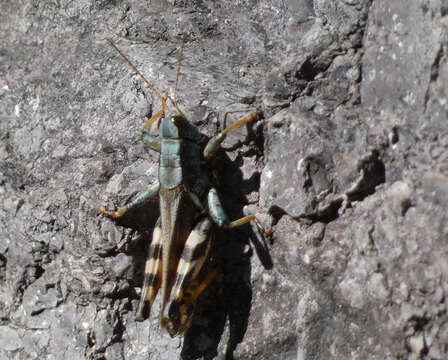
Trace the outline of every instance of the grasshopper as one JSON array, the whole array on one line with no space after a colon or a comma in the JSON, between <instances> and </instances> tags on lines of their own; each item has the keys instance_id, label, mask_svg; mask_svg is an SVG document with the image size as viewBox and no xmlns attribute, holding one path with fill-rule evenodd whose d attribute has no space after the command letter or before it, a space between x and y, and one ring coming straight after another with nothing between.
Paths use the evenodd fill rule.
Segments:
<instances>
[{"instance_id":1,"label":"grasshopper","mask_svg":"<svg viewBox=\"0 0 448 360\"><path fill-rule=\"evenodd\" d=\"M263 113L259 110L229 126L217 135L208 140L177 106L176 93L184 41L183 39L179 52L176 79L172 99L167 93L163 97L111 40L107 40L134 71L148 86L161 102L161 110L146 121L142 129L141 138L145 146L159 153L159 172L158 181L132 197L127 204L114 211L108 210L103 206L98 207L101 214L112 219L118 219L131 210L158 198L160 209L160 216L155 225L145 265L144 277L140 300L135 317L137 321L142 321L147 317L160 288L162 295L160 323L172 337L183 334L188 328L191 322L197 298L216 276L217 272L213 270L200 278L201 270L208 256L212 239L212 228L236 228L253 220L263 232L269 235L255 216L249 215L234 221L230 221L223 208L217 192L212 183L208 162L215 154L228 133L240 126L251 122ZM159 136L154 136L149 133L151 125L158 119Z\"/></svg>"}]
</instances>

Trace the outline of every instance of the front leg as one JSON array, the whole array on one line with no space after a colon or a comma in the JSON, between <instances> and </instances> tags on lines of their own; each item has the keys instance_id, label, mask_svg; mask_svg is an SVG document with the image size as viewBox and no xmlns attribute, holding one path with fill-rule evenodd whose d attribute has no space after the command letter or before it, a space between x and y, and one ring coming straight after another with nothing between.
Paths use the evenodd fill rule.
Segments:
<instances>
[{"instance_id":1,"label":"front leg","mask_svg":"<svg viewBox=\"0 0 448 360\"><path fill-rule=\"evenodd\" d=\"M159 137L150 134L144 129L141 134L141 139L145 146L149 147L151 149L160 153L161 151L161 142Z\"/></svg>"},{"instance_id":2,"label":"front leg","mask_svg":"<svg viewBox=\"0 0 448 360\"><path fill-rule=\"evenodd\" d=\"M114 219L119 218L126 214L128 211L140 206L156 198L159 192L160 186L159 181L154 184L149 185L144 191L139 192L132 197L129 203L115 211L111 211L106 209L103 205L99 206L99 211L104 215L110 218Z\"/></svg>"},{"instance_id":3,"label":"front leg","mask_svg":"<svg viewBox=\"0 0 448 360\"><path fill-rule=\"evenodd\" d=\"M141 139L145 145L151 149L160 153L161 151L161 142L159 137L154 136L149 133L149 129L150 129L153 122L159 119L164 116L165 112L165 108L162 108L160 111L155 114L149 119L146 121L142 129L141 138ZM163 102L162 103L167 99L166 94L165 96L161 98Z\"/></svg>"},{"instance_id":4,"label":"front leg","mask_svg":"<svg viewBox=\"0 0 448 360\"><path fill-rule=\"evenodd\" d=\"M218 150L220 145L224 140L228 133L241 126L248 123L253 121L257 116L262 114L262 110L258 110L246 117L229 126L217 135L210 139L204 149L203 154L205 160L210 159Z\"/></svg>"}]
</instances>

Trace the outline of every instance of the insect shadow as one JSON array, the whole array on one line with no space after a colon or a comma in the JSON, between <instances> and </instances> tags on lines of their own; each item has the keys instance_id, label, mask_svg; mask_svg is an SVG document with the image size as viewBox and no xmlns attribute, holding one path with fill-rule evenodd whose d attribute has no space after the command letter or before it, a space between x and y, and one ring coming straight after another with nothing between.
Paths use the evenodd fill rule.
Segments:
<instances>
[{"instance_id":1,"label":"insect shadow","mask_svg":"<svg viewBox=\"0 0 448 360\"><path fill-rule=\"evenodd\" d=\"M243 340L248 324L252 301L251 272L251 258L254 248L265 268L272 268L272 261L267 248L263 242L265 238L259 232L255 233L249 225L236 229L224 229L216 228L213 234L214 238L210 256L211 261L216 263L222 275L219 281L215 282L199 300L192 325L185 335L183 348L181 354L182 359L212 359L216 356L218 345L221 339L227 319L229 332L226 347L226 359L233 359L233 353L239 343ZM220 182L217 187L222 197L223 206L232 218L240 218L244 216L242 209L247 202L247 195L259 189L259 173L254 174L251 178L244 180L239 165L239 157L232 162L222 149L216 156L215 171ZM249 136L253 135L248 126Z\"/></svg>"}]
</instances>

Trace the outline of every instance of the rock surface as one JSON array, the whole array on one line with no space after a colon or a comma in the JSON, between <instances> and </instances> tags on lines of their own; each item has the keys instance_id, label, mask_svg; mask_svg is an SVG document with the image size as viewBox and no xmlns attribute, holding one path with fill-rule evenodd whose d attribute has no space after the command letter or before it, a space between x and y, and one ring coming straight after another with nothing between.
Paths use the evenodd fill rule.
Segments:
<instances>
[{"instance_id":1,"label":"rock surface","mask_svg":"<svg viewBox=\"0 0 448 360\"><path fill-rule=\"evenodd\" d=\"M448 359L448 228L445 212L448 206L448 7L444 1L329 0L191 1L6 1L1 1L0 46L0 359L9 359L343 359ZM148 322L134 322L146 246L158 212L156 204L120 227L98 215L98 204L116 205L157 178L157 154L145 150L138 137L144 119L158 110L158 100L104 40L110 37L161 92L173 88L177 63L177 49L183 32L186 36L178 94L179 104L208 136L258 108L263 108L264 118L231 134L223 145L227 152L217 170L224 205L232 218L256 212L273 231L272 243L255 231L217 232L217 252L222 261L223 283L213 285L199 303L195 320L180 346L158 327L158 301Z\"/></svg>"}]
</instances>

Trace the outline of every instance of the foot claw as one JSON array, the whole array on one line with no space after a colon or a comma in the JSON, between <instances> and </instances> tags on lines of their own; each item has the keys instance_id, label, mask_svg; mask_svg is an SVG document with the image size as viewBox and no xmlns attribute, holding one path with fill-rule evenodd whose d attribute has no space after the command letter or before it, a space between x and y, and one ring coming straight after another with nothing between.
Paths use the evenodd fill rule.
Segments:
<instances>
[{"instance_id":1,"label":"foot claw","mask_svg":"<svg viewBox=\"0 0 448 360\"><path fill-rule=\"evenodd\" d=\"M103 214L105 214L107 212L106 208L102 205L101 204L98 208L99 212Z\"/></svg>"},{"instance_id":2,"label":"foot claw","mask_svg":"<svg viewBox=\"0 0 448 360\"><path fill-rule=\"evenodd\" d=\"M122 214L118 211L109 211L102 205L98 207L99 212L105 216L111 218L117 218L121 216Z\"/></svg>"}]
</instances>

